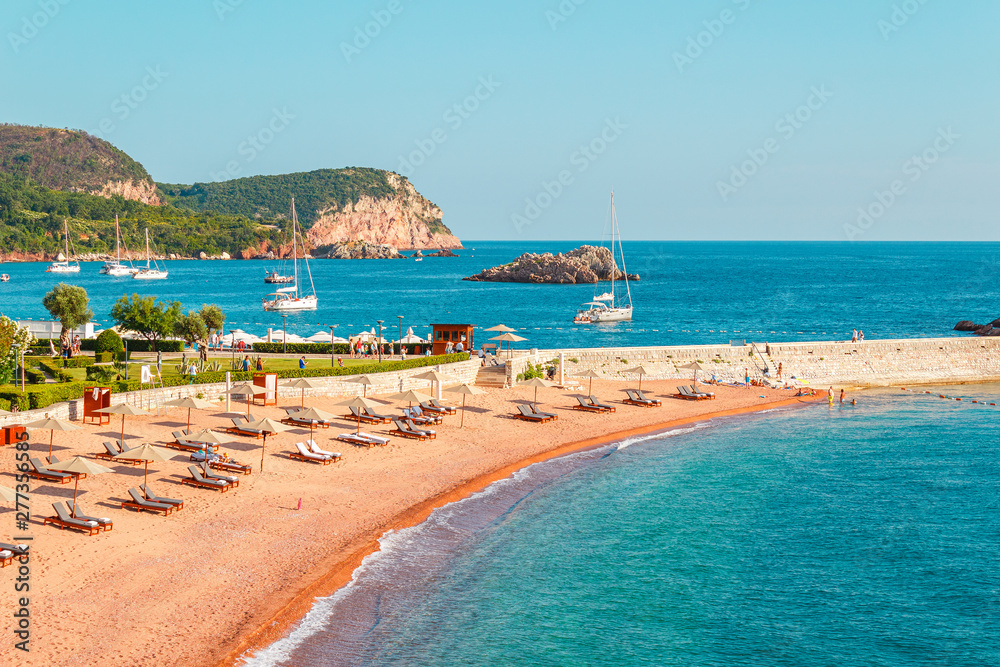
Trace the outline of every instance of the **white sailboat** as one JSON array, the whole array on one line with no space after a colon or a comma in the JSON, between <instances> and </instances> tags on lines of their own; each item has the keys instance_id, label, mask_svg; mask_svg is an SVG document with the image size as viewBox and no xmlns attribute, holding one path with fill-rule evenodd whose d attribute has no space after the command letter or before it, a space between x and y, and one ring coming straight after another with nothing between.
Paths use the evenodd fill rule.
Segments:
<instances>
[{"instance_id":1,"label":"white sailboat","mask_svg":"<svg viewBox=\"0 0 1000 667\"><path fill-rule=\"evenodd\" d=\"M121 260L121 239L118 215L116 213L116 260L106 262L98 272L102 275L109 275L115 277L119 277L133 275L139 271L132 264L130 258L127 265L123 264Z\"/></svg>"},{"instance_id":2,"label":"white sailboat","mask_svg":"<svg viewBox=\"0 0 1000 667\"><path fill-rule=\"evenodd\" d=\"M311 295L304 295L300 292L298 284L299 277L297 247L299 233L294 198L292 198L291 209L292 219L294 282L290 287L279 288L275 293L267 295L263 300L263 308L267 311L292 311L313 310L317 308L318 302L308 262L308 257L305 251L305 243L303 238L303 247L304 261L312 293Z\"/></svg>"},{"instance_id":3,"label":"white sailboat","mask_svg":"<svg viewBox=\"0 0 1000 667\"><path fill-rule=\"evenodd\" d=\"M621 244L621 236L614 201L614 194L612 190L610 210L612 266L617 266L619 258L623 281L617 281L613 270L611 277L609 291L601 294L596 294L597 287L595 284L595 296L591 302L584 303L574 319L574 323L607 323L623 321L628 321L632 319L633 307L624 256ZM619 287L616 294L616 283L624 282L624 291Z\"/></svg>"},{"instance_id":4,"label":"white sailboat","mask_svg":"<svg viewBox=\"0 0 1000 667\"><path fill-rule=\"evenodd\" d=\"M70 245L68 231L68 221L64 219L65 256L67 259L63 261L54 261L46 270L46 272L63 274L76 273L80 273L80 267L78 262L69 260L72 256L70 252Z\"/></svg>"},{"instance_id":5,"label":"white sailboat","mask_svg":"<svg viewBox=\"0 0 1000 667\"><path fill-rule=\"evenodd\" d=\"M168 278L168 271L160 270L154 256L151 261L148 227L145 231L146 243L146 267L138 270L132 277L139 280L162 280Z\"/></svg>"}]
</instances>

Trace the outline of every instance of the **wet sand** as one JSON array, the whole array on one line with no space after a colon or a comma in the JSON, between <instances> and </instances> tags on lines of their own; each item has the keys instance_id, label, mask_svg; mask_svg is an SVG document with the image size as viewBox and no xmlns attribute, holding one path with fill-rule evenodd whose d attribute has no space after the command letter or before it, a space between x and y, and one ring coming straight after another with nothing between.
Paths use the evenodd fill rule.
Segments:
<instances>
[{"instance_id":1,"label":"wet sand","mask_svg":"<svg viewBox=\"0 0 1000 667\"><path fill-rule=\"evenodd\" d=\"M617 407L617 413L600 415L573 409L576 393L554 388L538 390L539 408L559 415L559 420L541 425L511 418L518 402L530 402L535 390L519 387L468 397L464 428L459 428L460 415L446 417L436 439L419 442L389 435L392 426L367 426L361 430L393 438L389 446L367 449L330 440L337 434L354 430L354 423L343 420L315 433L321 447L344 454L341 462L325 466L288 459L295 443L309 436L306 428L268 437L263 473L259 472L262 440L234 436L219 449L254 467L252 476L239 476L240 486L225 493L180 484L191 463L183 452L170 462L150 465L149 481L159 495L185 499L185 508L166 517L120 509L119 504L142 480L142 467L111 463L114 472L81 480L79 498L88 514L114 519L114 530L93 537L42 525L54 501L72 498L73 486L32 480L31 653L26 656L6 642L0 649L1 663L30 665L226 665L284 635L319 596L328 595L347 582L363 558L378 547L377 538L387 530L419 524L434 508L465 497L533 462L702 419L803 402L790 391L763 388L713 387L718 400L696 402L671 398L677 381L643 382L644 391L663 400L663 408L641 408L620 403L626 384L595 380L593 393ZM80 431L55 434L54 454L61 459L103 451L100 442L117 438L121 417L114 416L110 425L87 425ZM125 418L129 444L166 442L172 430L185 427L186 410L174 409L158 416ZM216 411L192 412L193 426L220 429L230 423L223 406ZM0 447L0 484L13 488L14 447ZM2 569L5 608L14 608L16 568ZM0 537L4 541L16 534L11 504L2 504L0 514L6 521ZM32 433L31 456L47 455L49 432ZM337 398L312 398L306 404L342 415ZM278 406L256 407L254 417L284 417ZM381 412L399 414L394 403ZM290 397L279 404L298 404Z\"/></svg>"}]
</instances>

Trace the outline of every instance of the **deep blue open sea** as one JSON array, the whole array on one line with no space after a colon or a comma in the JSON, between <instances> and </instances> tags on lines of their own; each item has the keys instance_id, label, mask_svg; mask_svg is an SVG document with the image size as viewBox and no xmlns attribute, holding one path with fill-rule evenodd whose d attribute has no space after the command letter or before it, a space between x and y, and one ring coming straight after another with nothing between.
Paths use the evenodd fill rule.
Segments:
<instances>
[{"instance_id":1,"label":"deep blue open sea","mask_svg":"<svg viewBox=\"0 0 1000 667\"><path fill-rule=\"evenodd\" d=\"M507 263L523 252L562 252L578 247L581 242L516 242L468 241L459 258L428 258L421 262L401 260L312 261L320 310L288 316L288 331L307 336L336 324L339 336L372 328L381 318L395 335L399 316L423 336L431 323L470 323L485 328L501 322L522 330L529 347L556 347L726 343L731 340L782 341L805 339L842 339L859 327L870 338L950 335L956 321L968 318L988 322L1000 316L1000 243L845 243L625 242L627 269L643 279L632 284L635 312L633 322L598 326L572 325L577 307L594 296L593 285L530 285L463 282L461 278L495 265ZM282 328L281 316L261 310L261 297L269 291L263 281L264 269L278 264L256 261L167 261L170 277L162 283L98 276L99 263L84 264L80 274L60 279L87 288L99 329L109 325L107 312L121 294L136 292L180 301L186 309L216 302L228 315L228 326L264 336L268 327ZM48 318L40 301L61 277L44 273L45 263L7 264L0 271L11 275L11 282L0 284L0 311L14 319Z\"/></svg>"},{"instance_id":2,"label":"deep blue open sea","mask_svg":"<svg viewBox=\"0 0 1000 667\"><path fill-rule=\"evenodd\" d=\"M893 390L860 393L857 407L811 406L719 421L536 464L478 494L438 510L422 525L385 536L382 551L367 558L350 586L319 602L292 634L252 658L251 665L331 666L656 665L825 667L939 665L979 667L1000 664L1000 455L998 408ZM948 393L997 401L1000 385L949 387Z\"/></svg>"}]
</instances>

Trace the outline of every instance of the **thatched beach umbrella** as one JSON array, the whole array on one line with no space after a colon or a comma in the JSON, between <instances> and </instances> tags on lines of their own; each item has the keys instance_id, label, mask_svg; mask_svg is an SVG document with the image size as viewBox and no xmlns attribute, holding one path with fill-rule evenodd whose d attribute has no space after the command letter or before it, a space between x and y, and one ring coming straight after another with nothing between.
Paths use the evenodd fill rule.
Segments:
<instances>
[{"instance_id":1,"label":"thatched beach umbrella","mask_svg":"<svg viewBox=\"0 0 1000 667\"><path fill-rule=\"evenodd\" d=\"M382 406L382 404L365 397L356 397L334 404L337 406L369 410L373 410ZM361 421L360 418L357 422L357 427L356 432L359 433Z\"/></svg>"},{"instance_id":2,"label":"thatched beach umbrella","mask_svg":"<svg viewBox=\"0 0 1000 667\"><path fill-rule=\"evenodd\" d=\"M697 385L697 375L698 371L702 371L706 370L697 362L692 362L692 363L685 365L679 367L679 368L693 370L694 372L694 377L693 382Z\"/></svg>"},{"instance_id":3,"label":"thatched beach umbrella","mask_svg":"<svg viewBox=\"0 0 1000 667\"><path fill-rule=\"evenodd\" d=\"M163 404L168 407L172 407L187 408L187 430L190 430L191 422L191 409L206 410L213 409L218 406L206 400L195 397L186 397L184 398L174 399Z\"/></svg>"},{"instance_id":4,"label":"thatched beach umbrella","mask_svg":"<svg viewBox=\"0 0 1000 667\"><path fill-rule=\"evenodd\" d=\"M48 460L51 461L53 438L54 431L72 431L81 429L82 428L66 421L49 417L23 425L27 429L39 429L50 430L50 443Z\"/></svg>"},{"instance_id":5,"label":"thatched beach umbrella","mask_svg":"<svg viewBox=\"0 0 1000 667\"><path fill-rule=\"evenodd\" d=\"M301 391L300 406L304 406L304 393L306 389L316 389L325 386L317 380L310 378L298 378L290 382L284 384L283 387L292 388L299 388Z\"/></svg>"},{"instance_id":6,"label":"thatched beach umbrella","mask_svg":"<svg viewBox=\"0 0 1000 667\"><path fill-rule=\"evenodd\" d=\"M518 383L517 385L534 387L535 391L534 396L534 404L537 404L537 389L540 387L552 387L556 385L549 381L536 377Z\"/></svg>"},{"instance_id":7,"label":"thatched beach umbrella","mask_svg":"<svg viewBox=\"0 0 1000 667\"><path fill-rule=\"evenodd\" d=\"M245 428L258 430L262 431L264 435L262 447L261 472L263 472L267 435L271 433L287 432L292 428L268 418L264 418L245 425Z\"/></svg>"},{"instance_id":8,"label":"thatched beach umbrella","mask_svg":"<svg viewBox=\"0 0 1000 667\"><path fill-rule=\"evenodd\" d=\"M225 393L235 396L247 396L247 412L248 418L250 413L250 403L252 396L257 395L264 394L268 392L266 387L254 385L249 383L240 383L235 385Z\"/></svg>"},{"instance_id":9,"label":"thatched beach umbrella","mask_svg":"<svg viewBox=\"0 0 1000 667\"><path fill-rule=\"evenodd\" d=\"M464 417L466 396L471 395L479 395L486 394L487 392L474 386L466 384L461 384L455 387L451 387L445 390L452 393L457 393L462 395L462 415L460 423L460 428L464 428Z\"/></svg>"},{"instance_id":10,"label":"thatched beach umbrella","mask_svg":"<svg viewBox=\"0 0 1000 667\"><path fill-rule=\"evenodd\" d=\"M508 358L511 358L511 349L510 342L519 342L526 341L527 338L508 332L495 337L490 338L490 340L496 340L501 342L508 342Z\"/></svg>"},{"instance_id":11,"label":"thatched beach umbrella","mask_svg":"<svg viewBox=\"0 0 1000 667\"><path fill-rule=\"evenodd\" d=\"M63 472L74 473L75 482L73 500L73 508L71 516L75 517L76 502L79 479L80 475L94 475L113 472L112 469L96 464L85 458L76 456L69 460L50 465L49 469Z\"/></svg>"},{"instance_id":12,"label":"thatched beach umbrella","mask_svg":"<svg viewBox=\"0 0 1000 667\"><path fill-rule=\"evenodd\" d=\"M202 429L202 430L188 437L188 441L196 442L205 445L203 448L204 460L204 469L207 476L208 471L209 448L208 445L213 444L222 444L224 441L213 431L209 429Z\"/></svg>"},{"instance_id":13,"label":"thatched beach umbrella","mask_svg":"<svg viewBox=\"0 0 1000 667\"><path fill-rule=\"evenodd\" d=\"M121 404L94 411L98 413L115 414L122 414L121 443L124 448L124 427L126 415L137 416L147 416L152 414L139 408L126 404Z\"/></svg>"},{"instance_id":14,"label":"thatched beach umbrella","mask_svg":"<svg viewBox=\"0 0 1000 667\"><path fill-rule=\"evenodd\" d=\"M576 374L572 377L585 377L590 379L589 385L588 394L592 394L592 383L593 379L601 377L602 376L593 369L589 369L587 370Z\"/></svg>"},{"instance_id":15,"label":"thatched beach umbrella","mask_svg":"<svg viewBox=\"0 0 1000 667\"><path fill-rule=\"evenodd\" d=\"M349 379L346 381L353 383L361 384L363 387L363 397L366 397L367 387L375 385L376 383L375 379L367 375L362 375L357 377Z\"/></svg>"},{"instance_id":16,"label":"thatched beach umbrella","mask_svg":"<svg viewBox=\"0 0 1000 667\"><path fill-rule=\"evenodd\" d=\"M637 374L639 377L639 385L638 390L641 391L641 382L642 376L649 374L653 374L643 366L638 366L623 372Z\"/></svg>"},{"instance_id":17,"label":"thatched beach umbrella","mask_svg":"<svg viewBox=\"0 0 1000 667\"><path fill-rule=\"evenodd\" d=\"M166 449L146 443L122 452L112 459L118 459L134 461L142 461L145 463L144 470L144 479L143 486L144 498L148 498L146 491L146 486L148 479L148 464L150 461L159 462L164 462L173 459L177 454Z\"/></svg>"}]
</instances>

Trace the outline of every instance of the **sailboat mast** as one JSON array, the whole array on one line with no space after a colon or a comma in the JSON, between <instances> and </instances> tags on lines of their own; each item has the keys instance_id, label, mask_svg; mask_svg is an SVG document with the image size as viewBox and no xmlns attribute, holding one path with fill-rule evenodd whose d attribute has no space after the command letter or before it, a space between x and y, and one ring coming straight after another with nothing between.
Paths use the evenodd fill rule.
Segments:
<instances>
[{"instance_id":1,"label":"sailboat mast","mask_svg":"<svg viewBox=\"0 0 1000 667\"><path fill-rule=\"evenodd\" d=\"M627 269L625 263L624 254L621 242L621 235L618 225L616 213L613 207L613 214L614 218L613 223L613 233L617 236L619 255L621 259L622 266L621 268L629 302L629 308L632 304L629 282L628 284ZM614 240L612 244L613 247Z\"/></svg>"},{"instance_id":2,"label":"sailboat mast","mask_svg":"<svg viewBox=\"0 0 1000 667\"><path fill-rule=\"evenodd\" d=\"M145 230L146 253L147 257L147 262L146 267L148 271L150 267L149 237L148 229L147 227Z\"/></svg>"},{"instance_id":3,"label":"sailboat mast","mask_svg":"<svg viewBox=\"0 0 1000 667\"><path fill-rule=\"evenodd\" d=\"M291 201L292 215L292 225L293 247L293 260L295 283L295 295L297 299L299 297L298 276L296 234L297 220L294 198L293 196Z\"/></svg>"},{"instance_id":4,"label":"sailboat mast","mask_svg":"<svg viewBox=\"0 0 1000 667\"><path fill-rule=\"evenodd\" d=\"M116 214L116 248L117 262L120 266L121 261L120 244L120 236L119 221L118 214Z\"/></svg>"},{"instance_id":5,"label":"sailboat mast","mask_svg":"<svg viewBox=\"0 0 1000 667\"><path fill-rule=\"evenodd\" d=\"M70 260L68 238L68 220L64 218L64 231L65 253L67 263Z\"/></svg>"}]
</instances>

